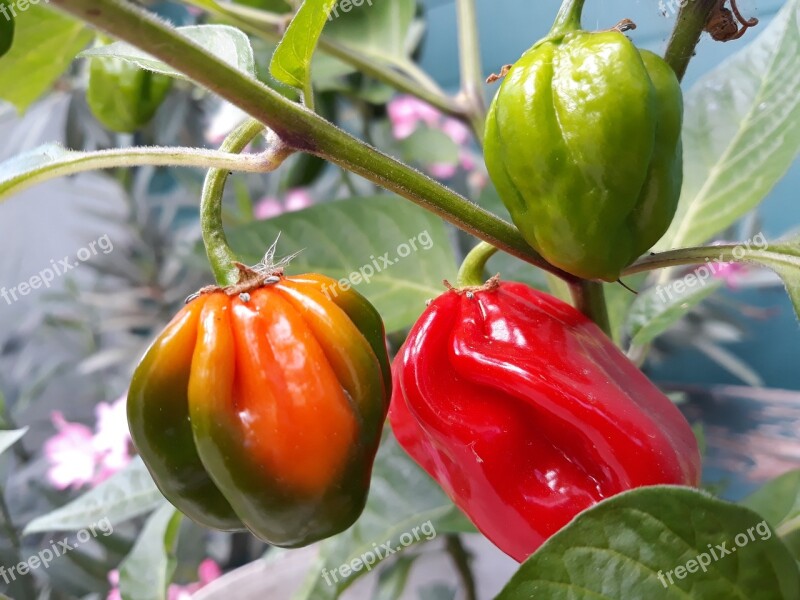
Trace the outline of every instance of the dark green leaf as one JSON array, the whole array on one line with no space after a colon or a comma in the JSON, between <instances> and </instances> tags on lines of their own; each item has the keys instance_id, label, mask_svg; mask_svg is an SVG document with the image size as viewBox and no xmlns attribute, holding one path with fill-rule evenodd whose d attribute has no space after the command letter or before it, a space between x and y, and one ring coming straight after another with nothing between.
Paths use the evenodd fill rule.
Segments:
<instances>
[{"instance_id":1,"label":"dark green leaf","mask_svg":"<svg viewBox=\"0 0 800 600\"><path fill-rule=\"evenodd\" d=\"M0 0L0 29L0 57L6 54L13 44L15 25L14 13L9 8L15 6L15 0Z\"/></svg>"},{"instance_id":2,"label":"dark green leaf","mask_svg":"<svg viewBox=\"0 0 800 600\"><path fill-rule=\"evenodd\" d=\"M292 262L288 273L318 272L339 280L350 277L356 289L370 300L382 315L388 331L395 331L410 326L424 310L426 300L444 292L442 280L454 277L456 269L455 259L446 230L441 220L429 212L395 196L384 195L330 202L268 220L245 225L230 232L231 244L247 263L256 263L280 233L279 256L302 251Z\"/></svg>"},{"instance_id":3,"label":"dark green leaf","mask_svg":"<svg viewBox=\"0 0 800 600\"><path fill-rule=\"evenodd\" d=\"M89 527L106 518L114 525L151 511L165 501L154 483L142 461L137 456L129 466L73 501L54 511L29 522L23 531L24 535L40 532L53 531L75 531Z\"/></svg>"},{"instance_id":4,"label":"dark green leaf","mask_svg":"<svg viewBox=\"0 0 800 600\"><path fill-rule=\"evenodd\" d=\"M133 549L120 566L120 590L123 600L166 600L168 586L172 579L176 566L175 551L182 515L173 506L165 503L149 517Z\"/></svg>"},{"instance_id":5,"label":"dark green leaf","mask_svg":"<svg viewBox=\"0 0 800 600\"><path fill-rule=\"evenodd\" d=\"M292 20L274 54L270 66L270 72L277 80L299 89L305 89L310 78L311 60L319 38L331 12L338 0L305 0L299 11Z\"/></svg>"},{"instance_id":6,"label":"dark green leaf","mask_svg":"<svg viewBox=\"0 0 800 600\"><path fill-rule=\"evenodd\" d=\"M676 600L683 598L762 600L800 598L800 575L797 564L790 553L759 515L746 508L718 500L706 494L687 488L659 486L642 488L613 497L584 512L549 540L525 562L500 594L497 600L518 600L536 598L552 600Z\"/></svg>"}]
</instances>

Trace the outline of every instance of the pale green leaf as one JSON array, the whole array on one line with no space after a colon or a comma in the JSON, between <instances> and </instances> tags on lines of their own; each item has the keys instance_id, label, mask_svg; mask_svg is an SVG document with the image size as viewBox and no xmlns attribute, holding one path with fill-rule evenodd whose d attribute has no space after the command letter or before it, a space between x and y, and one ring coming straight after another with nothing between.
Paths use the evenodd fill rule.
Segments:
<instances>
[{"instance_id":1,"label":"pale green leaf","mask_svg":"<svg viewBox=\"0 0 800 600\"><path fill-rule=\"evenodd\" d=\"M757 491L743 500L742 504L764 516L767 521L782 538L798 560L800 560L800 470L793 470L769 482Z\"/></svg>"},{"instance_id":2,"label":"pale green leaf","mask_svg":"<svg viewBox=\"0 0 800 600\"><path fill-rule=\"evenodd\" d=\"M631 344L640 346L648 344L682 318L693 308L710 296L722 286L722 281L718 279L710 279L709 267L705 267L705 271L700 274L696 271L682 278L652 287L639 294L631 307L627 317L626 330L631 339Z\"/></svg>"},{"instance_id":3,"label":"pale green leaf","mask_svg":"<svg viewBox=\"0 0 800 600\"><path fill-rule=\"evenodd\" d=\"M800 0L789 0L772 21L753 42L697 82L686 96L686 113L683 133L685 179L678 211L671 227L656 248L663 249L700 244L727 228L759 204L780 178L785 174L800 150L800 8Z\"/></svg>"},{"instance_id":4,"label":"pale green leaf","mask_svg":"<svg viewBox=\"0 0 800 600\"><path fill-rule=\"evenodd\" d=\"M247 35L237 28L225 25L196 25L176 28L179 33L233 67L251 76L255 76L255 63L253 50ZM80 56L89 58L96 57L112 57L126 60L143 69L185 79L185 76L160 60L125 42L114 42L114 43L85 50Z\"/></svg>"},{"instance_id":5,"label":"pale green leaf","mask_svg":"<svg viewBox=\"0 0 800 600\"><path fill-rule=\"evenodd\" d=\"M0 430L0 454L2 454L14 445L17 441L23 437L28 430L28 427L16 430Z\"/></svg>"},{"instance_id":6,"label":"pale green leaf","mask_svg":"<svg viewBox=\"0 0 800 600\"><path fill-rule=\"evenodd\" d=\"M172 505L165 503L149 517L133 549L120 566L120 590L123 600L166 600L168 586L172 579L177 564L175 553L182 515Z\"/></svg>"}]
</instances>

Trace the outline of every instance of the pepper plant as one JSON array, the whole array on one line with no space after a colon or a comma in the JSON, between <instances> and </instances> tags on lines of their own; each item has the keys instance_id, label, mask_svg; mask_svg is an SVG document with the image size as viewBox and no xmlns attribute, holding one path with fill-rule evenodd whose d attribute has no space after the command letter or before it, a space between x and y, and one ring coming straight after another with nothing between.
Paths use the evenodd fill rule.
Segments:
<instances>
[{"instance_id":1,"label":"pepper plant","mask_svg":"<svg viewBox=\"0 0 800 600\"><path fill-rule=\"evenodd\" d=\"M350 14L331 0L252 2L184 1L204 22L178 28L141 6L121 0L52 0L42 6L0 20L0 75L21 71L42 27L66 43L36 85L10 85L3 97L25 109L74 63L88 66L87 104L97 120L113 132L134 133L147 126L174 86L196 87L231 104L247 115L216 149L141 145L83 152L48 145L0 164L0 200L46 180L98 169L132 169L147 165L202 169L206 175L197 199L203 249L216 283L198 291L152 344L134 373L126 406L133 441L142 460L115 477L137 487L138 503L101 502L105 517L122 521L153 513L121 566L121 598L164 598L173 573L176 538L182 515L211 530L250 532L271 545L294 548L322 540L317 563L296 598L338 598L367 568L332 583L319 577L410 523L430 521L446 539L467 599L477 595L460 534L478 531L522 565L497 598L712 598L800 599L797 535L800 486L784 477L741 505L700 490L701 447L679 409L638 368L655 340L715 289L703 288L656 302L652 290L681 276L678 268L716 261L753 264L777 272L800 315L800 246L793 237L752 247L708 243L756 207L785 173L800 149L800 0L789 0L763 31L732 2L697 0L682 4L663 57L636 47L625 34L636 26L622 14L602 32L580 26L585 0L564 0L549 34L487 81L498 88L490 106L479 46L475 0L456 0L461 86L455 96L444 92L412 59L407 44L416 9L413 0L376 0ZM416 97L470 130L502 204L480 204L379 148L370 128L360 136L328 118L345 97L369 117L388 90ZM328 163L339 169L345 186L357 191L369 182L386 193L332 202L254 226L225 223L224 198L232 173L301 173L312 181ZM452 267L441 289L408 283L437 298L425 304L389 303L369 280L394 264L381 249L424 242L413 225L433 229ZM752 43L684 96L680 83L704 31L720 42L752 35ZM26 525L24 534L85 528L110 484ZM547 294L488 267L501 256L544 278ZM393 52L377 53L359 42L377 22L393 33ZM726 129L716 135L714 110L736 96ZM323 61L336 61L335 87L313 76ZM24 431L0 431L0 452L18 442ZM449 245L469 248L458 271ZM275 261L276 245L301 254ZM717 154L710 167L698 158L700 148ZM364 254L343 251L357 237ZM143 564L157 577L135 576ZM449 237L443 221L461 233ZM396 355L390 372L387 348Z\"/></svg>"}]
</instances>

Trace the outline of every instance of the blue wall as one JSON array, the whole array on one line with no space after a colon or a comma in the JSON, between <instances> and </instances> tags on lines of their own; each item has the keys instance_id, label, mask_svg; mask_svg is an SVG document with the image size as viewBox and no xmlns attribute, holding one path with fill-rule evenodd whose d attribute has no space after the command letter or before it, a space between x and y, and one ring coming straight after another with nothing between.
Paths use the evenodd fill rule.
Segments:
<instances>
[{"instance_id":1,"label":"blue wall","mask_svg":"<svg viewBox=\"0 0 800 600\"><path fill-rule=\"evenodd\" d=\"M784 293L776 289L764 292L729 293L733 300L777 309L778 315L766 321L756 321L742 318L751 336L745 342L728 345L729 349L742 358L761 375L768 387L800 390L800 332L790 303ZM502 65L514 62L524 50L548 31L560 4L558 0L477 0L485 74L497 72ZM584 26L593 29L608 29L623 18L631 18L638 26L628 34L639 45L662 54L675 19L675 13L662 16L657 0L588 0L584 15ZM429 26L422 54L422 64L445 88L456 88L459 84L455 11L453 0L424 0ZM715 42L705 34L684 80L685 90L703 74L754 39L783 4L782 0L740 0L739 4L746 17L757 16L762 22L739 40L726 43ZM775 238L800 225L800 206L797 201L797 191L800 187L800 162L796 161L794 166L763 203L759 211L767 238ZM653 372L656 378L676 382L741 383L698 352L688 351L667 361Z\"/></svg>"}]
</instances>

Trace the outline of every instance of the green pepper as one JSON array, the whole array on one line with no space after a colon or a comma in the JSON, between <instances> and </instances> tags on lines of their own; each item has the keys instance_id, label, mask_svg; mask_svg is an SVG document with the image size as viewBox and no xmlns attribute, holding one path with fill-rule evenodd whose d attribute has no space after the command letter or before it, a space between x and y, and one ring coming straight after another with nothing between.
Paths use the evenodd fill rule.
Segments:
<instances>
[{"instance_id":1,"label":"green pepper","mask_svg":"<svg viewBox=\"0 0 800 600\"><path fill-rule=\"evenodd\" d=\"M638 49L624 34L625 26L597 33L580 30L580 16L584 0L566 0L550 33L530 48L507 72L488 114L485 139L486 166L500 196L527 242L552 264L578 277L615 281L623 269L650 248L665 233L675 215L682 182L682 159L681 132L683 105L679 81L667 63L652 52Z\"/></svg>"},{"instance_id":2,"label":"green pepper","mask_svg":"<svg viewBox=\"0 0 800 600\"><path fill-rule=\"evenodd\" d=\"M173 79L165 75L144 70L124 60L110 57L98 57L91 60L86 98L92 113L106 128L119 133L133 133L148 123L152 118L170 90Z\"/></svg>"}]
</instances>

